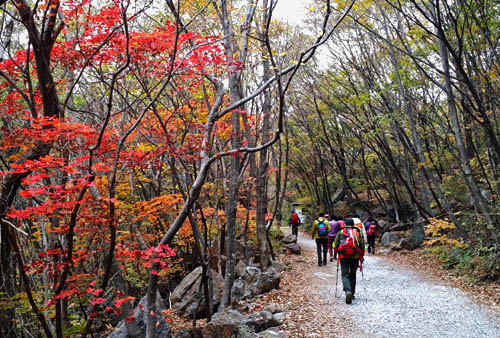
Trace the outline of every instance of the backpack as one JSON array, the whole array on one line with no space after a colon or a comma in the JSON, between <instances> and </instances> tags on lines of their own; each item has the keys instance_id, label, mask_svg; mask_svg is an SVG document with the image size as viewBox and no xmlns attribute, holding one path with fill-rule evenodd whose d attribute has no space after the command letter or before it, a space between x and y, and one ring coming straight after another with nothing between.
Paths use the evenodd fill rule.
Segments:
<instances>
[{"instance_id":1,"label":"backpack","mask_svg":"<svg viewBox=\"0 0 500 338\"><path fill-rule=\"evenodd\" d=\"M298 213L292 213L291 217L291 221L292 225L296 225L300 224L300 220L297 214Z\"/></svg>"},{"instance_id":2,"label":"backpack","mask_svg":"<svg viewBox=\"0 0 500 338\"><path fill-rule=\"evenodd\" d=\"M355 257L359 252L359 235L357 231L353 228L345 228L343 231L343 238L341 243L339 246L339 251L343 256L348 257Z\"/></svg>"},{"instance_id":3,"label":"backpack","mask_svg":"<svg viewBox=\"0 0 500 338\"><path fill-rule=\"evenodd\" d=\"M370 223L369 229L367 233L370 236L375 236L376 234L376 226L373 222L371 225Z\"/></svg>"},{"instance_id":4,"label":"backpack","mask_svg":"<svg viewBox=\"0 0 500 338\"><path fill-rule=\"evenodd\" d=\"M323 222L319 222L318 225L318 236L323 237L327 236L328 232L327 228L327 224L324 219L324 221Z\"/></svg>"}]
</instances>

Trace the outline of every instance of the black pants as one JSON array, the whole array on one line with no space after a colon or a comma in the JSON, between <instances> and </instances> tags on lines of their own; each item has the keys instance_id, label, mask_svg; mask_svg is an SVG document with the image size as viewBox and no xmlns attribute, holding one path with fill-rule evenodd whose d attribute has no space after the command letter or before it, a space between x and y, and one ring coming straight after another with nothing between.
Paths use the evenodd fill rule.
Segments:
<instances>
[{"instance_id":1,"label":"black pants","mask_svg":"<svg viewBox=\"0 0 500 338\"><path fill-rule=\"evenodd\" d=\"M375 254L375 239L376 239L375 235L372 235L367 237L368 243L368 252L374 254Z\"/></svg>"},{"instance_id":2,"label":"black pants","mask_svg":"<svg viewBox=\"0 0 500 338\"><path fill-rule=\"evenodd\" d=\"M355 293L356 285L356 272L359 265L359 260L354 258L341 258L340 261L341 270L343 286L343 290L347 292Z\"/></svg>"},{"instance_id":3,"label":"black pants","mask_svg":"<svg viewBox=\"0 0 500 338\"><path fill-rule=\"evenodd\" d=\"M298 238L298 225L293 225L292 223L292 235L293 235L297 236L295 237Z\"/></svg>"},{"instance_id":4,"label":"black pants","mask_svg":"<svg viewBox=\"0 0 500 338\"><path fill-rule=\"evenodd\" d=\"M327 262L327 250L328 238L326 237L322 238L316 238L316 242L318 259L318 264L326 264ZM322 253L323 255L323 260L322 257Z\"/></svg>"}]
</instances>

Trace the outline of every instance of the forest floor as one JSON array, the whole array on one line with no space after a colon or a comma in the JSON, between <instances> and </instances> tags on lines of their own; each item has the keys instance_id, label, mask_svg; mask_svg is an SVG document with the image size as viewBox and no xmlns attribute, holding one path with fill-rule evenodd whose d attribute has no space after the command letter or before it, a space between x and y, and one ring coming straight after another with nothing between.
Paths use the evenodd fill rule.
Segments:
<instances>
[{"instance_id":1,"label":"forest floor","mask_svg":"<svg viewBox=\"0 0 500 338\"><path fill-rule=\"evenodd\" d=\"M436 260L425 255L422 250L385 254L370 255L366 257L363 276L358 270L356 298L350 306L346 304L339 270L338 284L336 290L336 262L329 263L325 266L317 267L316 245L308 234L300 233L298 243L302 249L301 255L279 253L278 259L284 267L279 290L274 290L249 301L247 313L259 311L272 302L285 309L286 318L280 328L290 337L337 337L341 338L386 337L500 337L500 284L495 283L478 286L471 286L451 272L442 268ZM291 233L289 228L281 228L285 234Z\"/></svg>"}]
</instances>

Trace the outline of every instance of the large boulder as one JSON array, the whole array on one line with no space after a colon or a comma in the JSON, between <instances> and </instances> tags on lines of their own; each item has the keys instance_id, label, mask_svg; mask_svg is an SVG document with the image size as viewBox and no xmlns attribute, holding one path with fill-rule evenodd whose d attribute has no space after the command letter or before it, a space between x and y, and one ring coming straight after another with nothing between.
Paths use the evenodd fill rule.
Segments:
<instances>
[{"instance_id":1,"label":"large boulder","mask_svg":"<svg viewBox=\"0 0 500 338\"><path fill-rule=\"evenodd\" d=\"M382 237L381 240L381 244L384 246L389 246L391 243L399 241L401 239L393 232L385 232Z\"/></svg>"},{"instance_id":2,"label":"large boulder","mask_svg":"<svg viewBox=\"0 0 500 338\"><path fill-rule=\"evenodd\" d=\"M212 319L203 329L203 338L213 338L228 337L243 338L254 337L256 336L253 329L249 327L246 323L248 319L236 310L229 309L222 312L215 313L212 318Z\"/></svg>"},{"instance_id":3,"label":"large boulder","mask_svg":"<svg viewBox=\"0 0 500 338\"><path fill-rule=\"evenodd\" d=\"M107 338L119 338L140 337L144 337L146 332L146 324L147 316L145 316L145 310L147 306L146 296L140 300L139 304L132 313L136 320L130 323L134 324L132 329L130 324L122 320L117 327ZM157 325L155 338L171 338L171 333L170 328L164 317L165 316L158 315L159 321ZM161 296L157 293L156 312L161 313L165 308L162 303ZM136 332L129 332L129 328L134 331Z\"/></svg>"},{"instance_id":4,"label":"large boulder","mask_svg":"<svg viewBox=\"0 0 500 338\"><path fill-rule=\"evenodd\" d=\"M301 247L296 243L291 243L289 244L284 244L284 247L290 252L294 254L300 255L301 253Z\"/></svg>"},{"instance_id":5,"label":"large boulder","mask_svg":"<svg viewBox=\"0 0 500 338\"><path fill-rule=\"evenodd\" d=\"M256 312L249 315L245 320L245 324L251 328L256 332L262 331L271 327L276 327L282 325L282 319L284 319L277 314L273 315L270 311L262 311Z\"/></svg>"},{"instance_id":6,"label":"large boulder","mask_svg":"<svg viewBox=\"0 0 500 338\"><path fill-rule=\"evenodd\" d=\"M198 308L197 318L202 318L206 316L205 311L205 299L203 290L199 294L201 281L202 267L198 267L185 277L181 282L174 290L171 297L172 308L176 310L180 316L187 317L192 316L197 306ZM222 276L214 270L211 271L213 290L213 300L214 306L213 311L217 308L221 301L224 281ZM202 300L200 306L198 307L198 303L201 297Z\"/></svg>"},{"instance_id":7,"label":"large boulder","mask_svg":"<svg viewBox=\"0 0 500 338\"><path fill-rule=\"evenodd\" d=\"M246 294L245 293L245 283L244 279L240 277L234 281L231 292L231 299L233 303L237 303L241 300L245 298Z\"/></svg>"},{"instance_id":8,"label":"large boulder","mask_svg":"<svg viewBox=\"0 0 500 338\"><path fill-rule=\"evenodd\" d=\"M257 280L250 286L250 290L254 296L260 294L273 290L271 289L279 289L280 279L281 275L277 268L272 265L263 272L259 274Z\"/></svg>"},{"instance_id":9,"label":"large boulder","mask_svg":"<svg viewBox=\"0 0 500 338\"><path fill-rule=\"evenodd\" d=\"M233 303L238 303L240 300L267 292L273 289L278 289L280 282L281 272L283 268L280 264L271 266L263 272L259 268L250 266L245 267L244 275L235 280L231 293L231 298Z\"/></svg>"},{"instance_id":10,"label":"large boulder","mask_svg":"<svg viewBox=\"0 0 500 338\"><path fill-rule=\"evenodd\" d=\"M285 245L286 244L296 243L297 241L297 237L295 235L291 234L287 235L282 239L282 241Z\"/></svg>"}]
</instances>

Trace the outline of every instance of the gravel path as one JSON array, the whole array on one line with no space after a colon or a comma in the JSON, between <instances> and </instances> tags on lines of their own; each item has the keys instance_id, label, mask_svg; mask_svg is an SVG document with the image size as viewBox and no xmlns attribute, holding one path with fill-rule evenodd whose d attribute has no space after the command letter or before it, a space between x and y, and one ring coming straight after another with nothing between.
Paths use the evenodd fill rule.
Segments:
<instances>
[{"instance_id":1,"label":"gravel path","mask_svg":"<svg viewBox=\"0 0 500 338\"><path fill-rule=\"evenodd\" d=\"M473 302L469 296L460 290L424 280L413 271L397 266L378 256L367 256L364 265L364 277L358 270L356 298L351 305L346 305L339 271L337 297L335 297L335 283L336 263L330 263L326 266L317 268L314 273L315 292L322 293L326 297L324 305L328 312L335 312L337 319L348 322L354 322L348 331L341 334L337 332L337 336L354 337L358 338L367 337L440 337L467 338L474 337L500 338L500 325L499 314ZM315 249L315 242L300 235L298 240L299 245Z\"/></svg>"}]
</instances>

